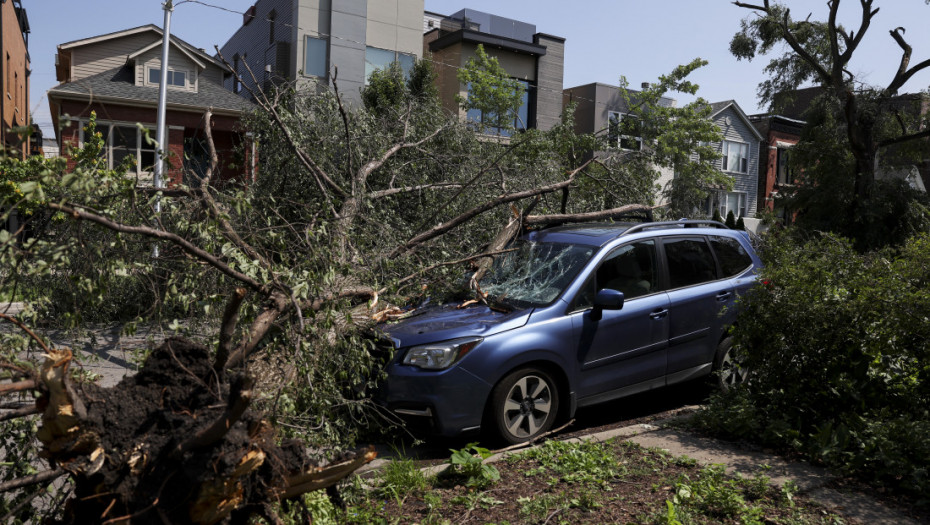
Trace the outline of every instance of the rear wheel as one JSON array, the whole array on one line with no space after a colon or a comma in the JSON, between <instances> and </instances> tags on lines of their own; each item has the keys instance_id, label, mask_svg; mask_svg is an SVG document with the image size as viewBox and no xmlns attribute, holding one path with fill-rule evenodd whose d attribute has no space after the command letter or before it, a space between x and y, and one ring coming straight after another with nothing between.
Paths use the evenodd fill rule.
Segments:
<instances>
[{"instance_id":1,"label":"rear wheel","mask_svg":"<svg viewBox=\"0 0 930 525\"><path fill-rule=\"evenodd\" d=\"M721 341L718 347L715 362L717 384L720 390L725 392L738 385L744 383L748 379L749 371L746 367L745 361L745 357L741 351L741 347L735 345L732 337L727 337Z\"/></svg>"},{"instance_id":2,"label":"rear wheel","mask_svg":"<svg viewBox=\"0 0 930 525\"><path fill-rule=\"evenodd\" d=\"M549 430L555 421L559 405L557 386L549 374L537 368L524 368L511 373L498 383L492 394L490 410L494 427L502 438L512 444L522 443L533 439Z\"/></svg>"}]
</instances>

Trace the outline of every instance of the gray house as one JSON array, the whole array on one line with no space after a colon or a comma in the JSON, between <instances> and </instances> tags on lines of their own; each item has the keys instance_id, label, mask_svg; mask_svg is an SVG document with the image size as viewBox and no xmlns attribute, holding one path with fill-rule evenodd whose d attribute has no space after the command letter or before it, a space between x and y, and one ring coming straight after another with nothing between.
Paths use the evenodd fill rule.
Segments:
<instances>
[{"instance_id":1,"label":"gray house","mask_svg":"<svg viewBox=\"0 0 930 525\"><path fill-rule=\"evenodd\" d=\"M706 212L711 215L716 206L722 217L726 217L728 212L732 211L735 217L754 218L757 211L757 204L760 144L765 140L737 103L733 100L711 103L712 113L710 117L723 133L723 141L716 146L722 157L719 162L720 169L734 180L733 191L716 191L708 201Z\"/></svg>"},{"instance_id":2,"label":"gray house","mask_svg":"<svg viewBox=\"0 0 930 525\"><path fill-rule=\"evenodd\" d=\"M415 59L421 56L424 6L423 0L258 0L244 15L243 24L219 51L241 76L248 87L254 88L256 83L252 80L249 69L263 88L280 81L297 81L299 87L305 87L314 82L331 86L335 74L340 93L349 101L358 101L360 91L371 72L397 61L405 68L411 67ZM247 98L249 92L234 79L230 79L225 87Z\"/></svg>"}]
</instances>

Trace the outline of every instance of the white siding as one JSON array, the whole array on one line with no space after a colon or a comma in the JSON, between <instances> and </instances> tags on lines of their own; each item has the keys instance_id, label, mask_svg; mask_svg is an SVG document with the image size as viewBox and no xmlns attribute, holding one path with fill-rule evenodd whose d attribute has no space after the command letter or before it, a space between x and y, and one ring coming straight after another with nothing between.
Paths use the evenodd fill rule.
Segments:
<instances>
[{"instance_id":1,"label":"white siding","mask_svg":"<svg viewBox=\"0 0 930 525\"><path fill-rule=\"evenodd\" d=\"M168 86L172 89L182 90L190 92L197 92L198 86L199 66L184 55L176 48L172 47L169 51L169 68L178 71L183 71L187 73L186 85L183 89L178 86ZM160 69L161 59L161 46L158 46L136 58L135 77L137 86L148 86L157 87L157 85L153 85L148 82L147 71L151 68Z\"/></svg>"},{"instance_id":2,"label":"white siding","mask_svg":"<svg viewBox=\"0 0 930 525\"><path fill-rule=\"evenodd\" d=\"M160 41L161 37L148 32L142 34L132 35L122 38L86 45L74 49L72 53L72 61L71 82L125 65L129 55L151 44L156 41Z\"/></svg>"}]
</instances>

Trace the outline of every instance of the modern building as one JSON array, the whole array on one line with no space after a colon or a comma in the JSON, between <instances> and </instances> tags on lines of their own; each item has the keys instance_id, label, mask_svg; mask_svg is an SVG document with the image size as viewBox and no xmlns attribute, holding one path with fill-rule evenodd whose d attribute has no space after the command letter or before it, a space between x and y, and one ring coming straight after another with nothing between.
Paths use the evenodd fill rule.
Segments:
<instances>
[{"instance_id":1,"label":"modern building","mask_svg":"<svg viewBox=\"0 0 930 525\"><path fill-rule=\"evenodd\" d=\"M2 99L0 106L0 146L7 150L15 149L23 159L33 150L29 95L31 67L28 49L29 21L21 0L1 0L0 5L0 79L0 95Z\"/></svg>"},{"instance_id":2,"label":"modern building","mask_svg":"<svg viewBox=\"0 0 930 525\"><path fill-rule=\"evenodd\" d=\"M620 124L629 113L628 102L621 96L619 86L597 83L592 83L565 89L563 93L563 104L566 108L570 104L575 105L574 116L574 128L576 133L581 134L589 133L606 137L610 150L603 152L609 156L613 153L621 153L625 151L638 151L642 146L642 139L638 136L619 133ZM663 189L674 177L673 169L657 167L660 176L656 183ZM667 107L677 107L677 100L664 96L659 103ZM638 91L629 89L631 97L635 97ZM657 201L662 202L661 196L657 195Z\"/></svg>"},{"instance_id":3,"label":"modern building","mask_svg":"<svg viewBox=\"0 0 930 525\"><path fill-rule=\"evenodd\" d=\"M407 70L422 53L423 0L258 0L244 15L243 24L220 49L220 54L242 78L242 84L233 77L226 81L226 88L248 98L249 90L287 81L296 81L299 89L315 83L320 86L336 84L344 100L359 102L359 94L371 72L397 61Z\"/></svg>"},{"instance_id":4,"label":"modern building","mask_svg":"<svg viewBox=\"0 0 930 525\"><path fill-rule=\"evenodd\" d=\"M421 13L422 27L426 32L423 36L423 53L432 57L437 72L440 95L444 108L463 117L479 121L484 117L478 112L472 111L467 114L459 108L457 97L467 97L469 88L458 81L458 73L476 53L477 46L481 45L488 56L494 57L512 78L521 82L525 90L522 105L515 120L516 129L549 129L558 123L562 110L562 100L565 38L537 32L535 25L470 9L463 9L449 16L431 12Z\"/></svg>"},{"instance_id":5,"label":"modern building","mask_svg":"<svg viewBox=\"0 0 930 525\"><path fill-rule=\"evenodd\" d=\"M47 92L60 154L67 157L70 146L81 146L85 140L84 129L92 112L96 113L97 129L105 139L108 167L113 168L128 156L135 160L135 172L141 185L151 184L155 159L155 144L163 35L161 27L148 25L60 44L56 60L57 80L62 83ZM170 41L167 83L167 145L166 181L179 183L187 176L203 172L208 160L204 128L204 113L212 107L212 135L220 160L220 173L215 174L215 180L233 177L254 177L256 168L250 148L242 144L247 139L239 124L243 114L254 109L254 105L223 88L223 81L231 73L211 56L172 35ZM187 181L196 185L196 177Z\"/></svg>"}]
</instances>

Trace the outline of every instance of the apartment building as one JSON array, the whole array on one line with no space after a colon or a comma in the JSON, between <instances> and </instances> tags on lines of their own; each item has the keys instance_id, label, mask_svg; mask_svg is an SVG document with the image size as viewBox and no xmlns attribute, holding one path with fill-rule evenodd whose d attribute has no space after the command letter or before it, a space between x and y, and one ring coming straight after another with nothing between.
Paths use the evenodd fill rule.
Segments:
<instances>
[{"instance_id":1,"label":"apartment building","mask_svg":"<svg viewBox=\"0 0 930 525\"><path fill-rule=\"evenodd\" d=\"M242 25L220 49L220 54L240 76L241 82L234 77L227 80L226 87L244 97L249 97L249 91L259 87L266 88L278 83L294 81L300 89L315 85L319 87L336 85L344 99L354 103L360 100L359 94L371 72L397 61L407 70L422 53L423 0L259 0L244 15Z\"/></svg>"}]
</instances>

